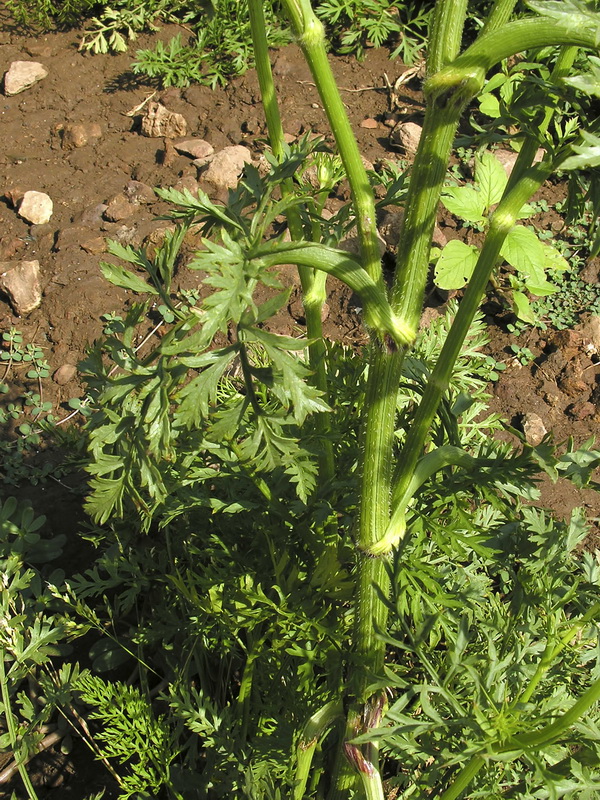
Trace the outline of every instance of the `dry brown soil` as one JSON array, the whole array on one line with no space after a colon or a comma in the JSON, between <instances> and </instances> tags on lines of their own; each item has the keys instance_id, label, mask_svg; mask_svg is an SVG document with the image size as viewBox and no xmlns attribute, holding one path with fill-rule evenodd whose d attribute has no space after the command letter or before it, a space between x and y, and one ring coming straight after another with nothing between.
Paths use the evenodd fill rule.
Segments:
<instances>
[{"instance_id":1,"label":"dry brown soil","mask_svg":"<svg viewBox=\"0 0 600 800\"><path fill-rule=\"evenodd\" d=\"M116 222L103 218L104 205L125 192L131 180L154 186L195 186L199 174L189 158L176 152L163 139L141 136L138 117L132 113L156 88L131 74L129 54L96 56L79 52L77 31L33 36L14 30L6 17L0 20L0 68L3 73L14 60L39 60L48 70L48 77L16 97L0 95L0 262L38 259L41 265L42 304L27 317L16 316L6 297L0 296L0 332L18 327L26 341L42 346L53 373L64 364L76 365L102 330L102 313L124 313L134 296L105 282L99 270L105 236L139 244L163 223L154 218L166 209L157 199L136 205L132 214ZM525 412L538 412L559 442L572 435L580 444L596 431L598 420L597 358L585 351L585 336L580 333L524 333L520 344L531 349L537 360L527 367L515 363L507 351L511 341L493 306L489 306L490 352L509 365L493 389L493 406L518 427ZM169 109L185 116L189 135L206 139L217 150L232 144L245 144L257 158L262 151L265 128L255 73L251 71L224 89L213 91L201 86L161 91L155 96ZM389 144L389 128L383 123L390 106L383 74L393 83L404 68L380 50L370 50L363 64L346 57L330 59L364 157L373 163L403 155ZM310 130L331 138L316 91L297 49L292 46L272 55L286 133L294 135ZM90 762L78 760L77 777L73 777L73 759L51 754L35 779L47 787L40 797L61 796L78 798L99 788L104 780ZM331 280L326 335L359 344L364 340L347 291ZM39 510L48 513L55 529L80 516L72 496L57 495L55 484L23 490ZM577 492L571 485L544 483L543 501L565 517L575 505L584 505L593 518L600 515L597 497L592 491ZM11 200L18 191L45 191L54 201L54 214L47 225L30 225L19 217ZM44 380L44 399L52 401L60 417L68 414L65 402L84 393L76 374L68 383ZM84 146L67 148L62 134L68 124L99 125L100 137ZM468 237L446 213L440 217L440 228L447 238ZM297 331L302 322L297 302L292 298L287 321L281 320L282 327ZM139 47L149 47L157 37L167 41L178 29L171 27L138 40ZM560 220L552 212L533 220L542 229L560 230ZM22 371L14 370L9 377L16 394L28 387ZM561 185L547 185L543 193L552 203L565 191ZM406 88L407 103L419 100L418 82ZM589 265L588 279L597 280L598 263ZM361 127L365 119L378 121L376 127ZM431 294L430 306L439 306L442 301ZM420 122L418 109L413 109L412 121Z\"/></svg>"}]
</instances>

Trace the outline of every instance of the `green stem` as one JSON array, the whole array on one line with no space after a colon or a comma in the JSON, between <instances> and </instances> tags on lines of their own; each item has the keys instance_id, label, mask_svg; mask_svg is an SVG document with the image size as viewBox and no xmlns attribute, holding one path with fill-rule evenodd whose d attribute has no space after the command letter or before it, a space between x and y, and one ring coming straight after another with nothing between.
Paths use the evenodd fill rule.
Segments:
<instances>
[{"instance_id":1,"label":"green stem","mask_svg":"<svg viewBox=\"0 0 600 800\"><path fill-rule=\"evenodd\" d=\"M598 679L589 688L573 705L570 709L555 721L538 731L514 736L498 753L508 752L515 749L531 750L545 747L554 742L570 728L595 704L600 701L600 679Z\"/></svg>"},{"instance_id":2,"label":"green stem","mask_svg":"<svg viewBox=\"0 0 600 800\"><path fill-rule=\"evenodd\" d=\"M303 800L315 751L321 738L343 713L341 701L331 701L309 718L303 730L302 735L297 747L296 770L293 793L293 800Z\"/></svg>"},{"instance_id":3,"label":"green stem","mask_svg":"<svg viewBox=\"0 0 600 800\"><path fill-rule=\"evenodd\" d=\"M476 755L461 769L453 783L440 796L440 800L457 800L463 792L467 790L469 786L486 762L481 756Z\"/></svg>"},{"instance_id":4,"label":"green stem","mask_svg":"<svg viewBox=\"0 0 600 800\"><path fill-rule=\"evenodd\" d=\"M491 273L496 264L502 246L508 233L515 224L521 209L553 170L553 164L545 162L530 169L510 192L504 196L490 220L490 227L473 275L466 290L455 319L427 385L409 431L399 461L399 471L395 481L392 505L396 509L400 501L406 497L416 464L421 456L425 441L441 399L448 388L453 368L487 285Z\"/></svg>"},{"instance_id":5,"label":"green stem","mask_svg":"<svg viewBox=\"0 0 600 800\"><path fill-rule=\"evenodd\" d=\"M39 800L29 777L26 766L18 754L18 738L11 706L11 703L3 654L0 654L0 689L4 711L4 715L11 748L19 773L30 800Z\"/></svg>"},{"instance_id":6,"label":"green stem","mask_svg":"<svg viewBox=\"0 0 600 800\"><path fill-rule=\"evenodd\" d=\"M339 91L328 60L323 25L314 13L308 0L284 0L284 5L292 22L294 32L310 69L337 145L350 187L358 232L362 265L374 282L383 285L381 262L377 232L374 195Z\"/></svg>"},{"instance_id":7,"label":"green stem","mask_svg":"<svg viewBox=\"0 0 600 800\"><path fill-rule=\"evenodd\" d=\"M460 49L466 15L468 0L445 0L445 2L437 2L435 6L433 25L430 38L427 65L427 74L434 74L456 58Z\"/></svg>"},{"instance_id":8,"label":"green stem","mask_svg":"<svg viewBox=\"0 0 600 800\"><path fill-rule=\"evenodd\" d=\"M271 147L274 155L281 162L284 157L284 135L270 62L262 0L249 0L249 14L257 74ZM302 289L307 332L309 363L314 376L314 383L327 399L326 349L322 327L322 311L326 296L325 279L309 266L299 266L298 270ZM335 466L328 413L319 413L315 419L317 432L321 440L318 456L320 481L324 483L332 480L335 474ZM296 207L292 206L287 210L287 220L292 240L300 242L303 238L302 222ZM281 184L284 195L294 195L294 180L289 178Z\"/></svg>"},{"instance_id":9,"label":"green stem","mask_svg":"<svg viewBox=\"0 0 600 800\"><path fill-rule=\"evenodd\" d=\"M495 0L494 4L485 22L482 30L482 34L488 33L501 27L508 22L516 4L516 0Z\"/></svg>"},{"instance_id":10,"label":"green stem","mask_svg":"<svg viewBox=\"0 0 600 800\"><path fill-rule=\"evenodd\" d=\"M425 90L432 97L446 94L448 90L472 92L473 85L482 84L488 71L497 63L508 57L527 50L550 46L574 46L597 50L598 28L590 24L586 25L566 27L557 20L536 17L514 21L481 36L461 55L450 64L431 77L425 84Z\"/></svg>"},{"instance_id":11,"label":"green stem","mask_svg":"<svg viewBox=\"0 0 600 800\"><path fill-rule=\"evenodd\" d=\"M541 658L535 673L525 691L513 702L513 707L522 704L527 704L530 700L537 687L562 650L577 636L581 629L587 625L600 614L600 603L596 603L578 620L573 624L554 646L549 644Z\"/></svg>"}]
</instances>

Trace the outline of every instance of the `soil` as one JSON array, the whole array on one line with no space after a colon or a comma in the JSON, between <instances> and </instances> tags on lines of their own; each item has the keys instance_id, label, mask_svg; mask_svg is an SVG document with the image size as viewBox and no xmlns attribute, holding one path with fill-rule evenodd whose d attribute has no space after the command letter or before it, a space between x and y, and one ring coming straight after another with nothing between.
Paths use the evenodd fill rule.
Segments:
<instances>
[{"instance_id":1,"label":"soil","mask_svg":"<svg viewBox=\"0 0 600 800\"><path fill-rule=\"evenodd\" d=\"M79 32L73 31L31 36L13 28L10 20L0 12L0 67L3 73L14 60L41 61L49 76L20 94L0 97L0 115L3 147L0 153L0 262L39 260L43 295L40 306L27 316L17 316L7 297L0 294L0 333L17 327L25 340L42 347L54 378L43 382L43 400L52 402L59 418L69 414L67 402L85 391L75 372L67 382L58 368L77 364L103 329L102 314L124 314L134 296L105 282L99 268L107 237L139 246L166 224L156 219L167 207L147 193L117 221L107 219L106 206L116 197L122 198L135 181L148 187L196 187L199 175L190 158L175 151L166 139L141 135L138 107L151 96L187 120L188 136L207 140L216 150L243 143L258 160L264 149L265 126L255 71L216 91L200 86L155 92L155 87L131 73L131 54L90 55L78 51ZM571 435L579 445L595 434L599 419L598 357L591 347L584 320L574 332L527 331L518 343L532 351L535 360L523 366L511 355L506 313L492 304L485 307L491 338L489 353L508 366L491 388L493 410L501 411L513 426L520 429L525 414L537 413L559 443ZM390 100L384 76L393 83L406 67L388 60L387 51L372 49L361 63L346 57L330 57L364 158L374 164L405 156L390 143ZM332 140L318 96L298 48L291 46L272 54L285 132L293 136L310 131ZM106 785L106 774L79 742L73 755L63 757L55 748L36 760L35 781L47 789L39 797L53 797L56 789L75 800ZM365 341L349 291L331 279L325 333L329 337L360 345ZM40 509L50 509L50 524L60 530L66 515L76 525L82 516L71 493L52 483L20 489ZM591 490L577 491L571 484L542 482L542 503L567 518L575 506L583 505L592 519L600 516L599 496ZM48 223L33 226L18 216L14 199L27 190L45 192L53 199L54 211ZM282 332L297 331L303 322L298 297L293 295L286 315L277 319ZM411 121L419 123L419 79L401 87ZM446 238L470 238L447 213L440 213L439 229ZM556 235L563 223L552 210L533 219L535 225ZM24 379L24 370L12 369L13 390L6 403L27 388L36 391L38 385ZM157 38L167 42L179 29L169 25L156 34L138 38L138 47L152 47ZM552 203L564 195L564 185L547 184L540 195ZM75 147L69 139L75 124L91 134L88 143ZM599 263L594 261L586 269L587 280L597 281ZM437 313L443 300L431 293L429 315ZM592 548L599 542L596 529L587 544ZM199 185L214 196L216 192L199 178ZM71 559L82 555L74 544Z\"/></svg>"}]
</instances>

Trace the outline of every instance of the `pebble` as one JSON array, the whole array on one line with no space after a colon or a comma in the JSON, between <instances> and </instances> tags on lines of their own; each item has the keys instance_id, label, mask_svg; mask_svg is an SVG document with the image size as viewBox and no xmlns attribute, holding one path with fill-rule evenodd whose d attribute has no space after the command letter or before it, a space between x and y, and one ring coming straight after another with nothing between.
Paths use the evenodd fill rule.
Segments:
<instances>
[{"instance_id":1,"label":"pebble","mask_svg":"<svg viewBox=\"0 0 600 800\"><path fill-rule=\"evenodd\" d=\"M131 202L139 204L152 204L157 201L157 197L152 187L142 182L135 180L130 180L126 187L126 194Z\"/></svg>"},{"instance_id":2,"label":"pebble","mask_svg":"<svg viewBox=\"0 0 600 800\"><path fill-rule=\"evenodd\" d=\"M39 275L39 261L33 259L32 261L6 262L0 263L0 290L6 294L15 313L20 317L28 314L40 305L42 297Z\"/></svg>"},{"instance_id":3,"label":"pebble","mask_svg":"<svg viewBox=\"0 0 600 800\"><path fill-rule=\"evenodd\" d=\"M523 429L527 443L534 447L540 444L548 432L541 417L535 413L526 413L523 418Z\"/></svg>"},{"instance_id":4,"label":"pebble","mask_svg":"<svg viewBox=\"0 0 600 800\"><path fill-rule=\"evenodd\" d=\"M146 107L141 123L141 131L143 135L150 137L154 137L177 138L186 136L187 132L187 123L183 115L170 111L163 105L157 102L149 102Z\"/></svg>"},{"instance_id":5,"label":"pebble","mask_svg":"<svg viewBox=\"0 0 600 800\"><path fill-rule=\"evenodd\" d=\"M250 150L242 145L234 145L223 149L214 155L208 167L202 177L206 181L214 185L217 189L222 188L235 188L243 171L245 164L252 162L252 156Z\"/></svg>"},{"instance_id":6,"label":"pebble","mask_svg":"<svg viewBox=\"0 0 600 800\"><path fill-rule=\"evenodd\" d=\"M79 148L84 146L91 142L93 143L101 137L102 131L99 124L93 123L88 125L80 124L68 124L63 127L61 144L63 149L68 150Z\"/></svg>"},{"instance_id":7,"label":"pebble","mask_svg":"<svg viewBox=\"0 0 600 800\"><path fill-rule=\"evenodd\" d=\"M46 224L50 219L53 212L53 203L50 197L46 193L35 191L26 191L19 205L18 214L27 221L33 224Z\"/></svg>"},{"instance_id":8,"label":"pebble","mask_svg":"<svg viewBox=\"0 0 600 800\"><path fill-rule=\"evenodd\" d=\"M360 123L360 127L362 128L369 129L376 129L379 127L377 122L375 119L371 118L366 118Z\"/></svg>"},{"instance_id":9,"label":"pebble","mask_svg":"<svg viewBox=\"0 0 600 800\"><path fill-rule=\"evenodd\" d=\"M175 149L180 153L190 156L195 159L205 159L214 154L214 147L208 142L202 139L189 139L175 143L174 144Z\"/></svg>"},{"instance_id":10,"label":"pebble","mask_svg":"<svg viewBox=\"0 0 600 800\"><path fill-rule=\"evenodd\" d=\"M570 406L567 410L570 416L580 421L595 415L596 409L594 403L587 401L580 401Z\"/></svg>"},{"instance_id":11,"label":"pebble","mask_svg":"<svg viewBox=\"0 0 600 800\"><path fill-rule=\"evenodd\" d=\"M400 146L408 155L415 156L420 140L422 132L422 126L412 122L402 122L397 124L390 134L390 142L394 145Z\"/></svg>"},{"instance_id":12,"label":"pebble","mask_svg":"<svg viewBox=\"0 0 600 800\"><path fill-rule=\"evenodd\" d=\"M74 379L77 372L77 367L72 364L63 364L53 373L53 381L57 384L61 386L65 385Z\"/></svg>"},{"instance_id":13,"label":"pebble","mask_svg":"<svg viewBox=\"0 0 600 800\"><path fill-rule=\"evenodd\" d=\"M98 255L106 251L106 242L105 238L100 236L101 237L96 237L81 243L80 246L84 251L92 255Z\"/></svg>"},{"instance_id":14,"label":"pebble","mask_svg":"<svg viewBox=\"0 0 600 800\"><path fill-rule=\"evenodd\" d=\"M109 200L106 208L103 214L105 220L112 222L117 222L129 218L135 211L135 206L129 202L128 198L123 195L117 195Z\"/></svg>"},{"instance_id":15,"label":"pebble","mask_svg":"<svg viewBox=\"0 0 600 800\"><path fill-rule=\"evenodd\" d=\"M503 167L507 175L510 176L514 167L518 154L513 151L500 148L494 151L494 154ZM545 152L543 149L539 148L536 152L533 163L538 163L543 159Z\"/></svg>"},{"instance_id":16,"label":"pebble","mask_svg":"<svg viewBox=\"0 0 600 800\"><path fill-rule=\"evenodd\" d=\"M43 79L48 75L48 71L41 63L33 61L16 61L11 63L10 67L4 76L4 93L8 96L12 96L24 91Z\"/></svg>"}]
</instances>

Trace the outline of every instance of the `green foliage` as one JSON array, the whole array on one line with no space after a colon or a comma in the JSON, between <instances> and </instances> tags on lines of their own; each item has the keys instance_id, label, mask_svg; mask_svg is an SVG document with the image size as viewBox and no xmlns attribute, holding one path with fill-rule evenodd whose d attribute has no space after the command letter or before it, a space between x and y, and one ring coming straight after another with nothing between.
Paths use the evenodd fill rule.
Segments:
<instances>
[{"instance_id":1,"label":"green foliage","mask_svg":"<svg viewBox=\"0 0 600 800\"><path fill-rule=\"evenodd\" d=\"M153 50L138 50L132 67L134 72L158 79L162 85L184 87L194 83L202 83L214 87L219 84L226 84L232 76L245 72L253 61L247 0L219 0L212 11L204 16L197 26L195 36L187 46L182 43L180 34L173 38L165 45L159 41ZM273 4L266 4L267 33L273 46L281 46L291 41L290 35L280 27Z\"/></svg>"},{"instance_id":2,"label":"green foliage","mask_svg":"<svg viewBox=\"0 0 600 800\"><path fill-rule=\"evenodd\" d=\"M426 31L433 8L433 4L395 3L390 0L325 0L316 5L316 11L331 32L332 36L339 41L338 50L342 53L351 53L360 58L368 45L377 47L388 44L399 42L391 57L401 56L405 63L412 63L425 43Z\"/></svg>"},{"instance_id":3,"label":"green foliage","mask_svg":"<svg viewBox=\"0 0 600 800\"><path fill-rule=\"evenodd\" d=\"M2 460L0 471L0 482L18 487L24 480L36 485L52 474L57 477L64 473L64 468L48 462L41 466L35 464L32 458L39 449L44 429L53 426L55 422L52 403L44 398L44 382L50 375L50 368L42 348L34 343L24 343L22 333L14 327L1 335L0 364L4 367L0 382L0 396L4 395L6 400L0 408L0 423L6 434L0 439L0 453Z\"/></svg>"},{"instance_id":4,"label":"green foliage","mask_svg":"<svg viewBox=\"0 0 600 800\"><path fill-rule=\"evenodd\" d=\"M439 564L437 553L452 547L429 513L415 523L416 534L391 564L393 593L389 601L395 622L388 643L398 656L386 673L396 692L387 715L390 727L379 729L377 737L391 757L402 756L402 772L392 783L402 791L413 785L424 794L445 783L478 752L488 751L489 762L469 797L589 797L600 785L600 756L594 739L598 712L592 712L562 742L540 750L517 746L510 740L560 717L573 705L581 690L581 669L595 681L600 675L596 624L587 612L597 605L599 572L597 559L587 554L582 560L574 552L587 534L582 510L576 509L568 525L553 521L537 509L522 507L518 522L513 511L498 505L473 512L468 523L460 511L460 491L450 513L459 529L466 522L463 558L455 548L452 558ZM413 584L421 584L428 597L426 606L414 604ZM423 500L436 509L436 492ZM577 617L586 621L574 625Z\"/></svg>"},{"instance_id":5,"label":"green foliage","mask_svg":"<svg viewBox=\"0 0 600 800\"><path fill-rule=\"evenodd\" d=\"M45 517L36 517L31 507L19 504L15 498L9 497L0 506L0 657L0 751L10 754L8 758L9 766L17 768L30 799L37 798L25 766L32 754L37 753L48 729L64 726L56 720L57 704L53 701L54 690L52 678L47 678L53 670L53 662L64 647L66 632L46 585L46 579L62 580L65 574L52 563L60 558L66 539L64 535L47 538L42 535ZM70 677L78 671L66 664L54 677L66 685Z\"/></svg>"},{"instance_id":6,"label":"green foliage","mask_svg":"<svg viewBox=\"0 0 600 800\"><path fill-rule=\"evenodd\" d=\"M540 240L534 229L516 224L508 234L500 251L501 261L513 267L516 273L507 275L508 287L511 293L513 308L518 318L526 322L535 323L535 318L527 294L539 297L549 295L558 290L554 283L556 276L569 269L569 265L556 248ZM501 198L508 181L504 168L493 154L487 151L475 158L475 181L471 184L445 187L442 197L443 204L452 214L481 229L486 227L488 217ZM446 290L462 288L469 280L479 258L479 249L460 240L450 240L436 259L434 279L437 286ZM526 204L521 211L520 218L530 217L534 210Z\"/></svg>"},{"instance_id":7,"label":"green foliage","mask_svg":"<svg viewBox=\"0 0 600 800\"><path fill-rule=\"evenodd\" d=\"M99 4L99 0L32 0L6 0L6 7L14 16L16 21L27 26L36 26L46 30L56 25L67 26L76 24L96 8Z\"/></svg>"},{"instance_id":8,"label":"green foliage","mask_svg":"<svg viewBox=\"0 0 600 800\"><path fill-rule=\"evenodd\" d=\"M600 315L600 287L596 284L589 283L581 279L576 269L559 275L555 277L556 293L535 300L532 306L537 326L543 328L547 326L560 330L575 327L579 322L582 315L586 313Z\"/></svg>"}]
</instances>

